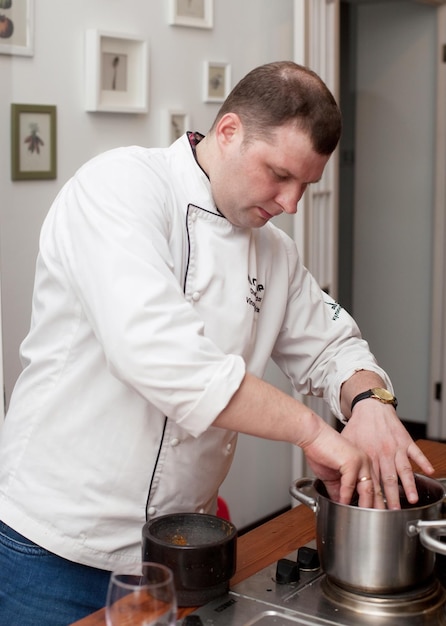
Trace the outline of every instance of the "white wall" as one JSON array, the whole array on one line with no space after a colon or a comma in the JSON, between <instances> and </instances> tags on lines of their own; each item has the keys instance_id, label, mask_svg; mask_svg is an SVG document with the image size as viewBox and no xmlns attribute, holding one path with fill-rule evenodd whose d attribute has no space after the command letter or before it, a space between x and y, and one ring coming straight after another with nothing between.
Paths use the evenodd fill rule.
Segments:
<instances>
[{"instance_id":1,"label":"white wall","mask_svg":"<svg viewBox=\"0 0 446 626\"><path fill-rule=\"evenodd\" d=\"M428 391L431 291L431 253L433 196L436 51L436 10L432 7L412 2L366 4L358 8L357 53L357 111L356 128L354 256L353 279L353 313L378 359L392 377L400 403L399 412L407 420L425 423L428 412Z\"/></svg>"},{"instance_id":2,"label":"white wall","mask_svg":"<svg viewBox=\"0 0 446 626\"><path fill-rule=\"evenodd\" d=\"M29 327L31 294L40 227L51 203L61 186L85 160L106 149L128 144L160 145L164 135L162 125L164 110L171 108L184 110L190 114L192 129L206 132L220 105L202 103L202 65L205 60L230 62L232 69L232 85L254 67L266 62L293 58L293 0L274 2L267 0L214 0L214 28L210 30L169 26L167 19L168 0L79 0L72 2L57 0L35 0L35 52L32 58L0 55L0 117L3 122L0 126L0 256L6 396L8 401L20 368L18 354L19 346ZM84 35L87 28L141 36L148 40L150 52L150 110L148 115L86 113L84 109ZM278 444L246 438L241 443L225 491L236 525L243 526L289 503L288 486L290 478L290 452ZM10 177L10 103L52 104L57 106L58 126L58 176L56 181L33 181L11 182ZM286 384L275 370L271 370L271 377L280 385Z\"/></svg>"},{"instance_id":3,"label":"white wall","mask_svg":"<svg viewBox=\"0 0 446 626\"><path fill-rule=\"evenodd\" d=\"M28 329L33 275L40 226L52 200L61 186L86 159L108 148L135 143L159 146L163 136L162 120L165 108L181 108L190 113L192 128L207 132L219 105L202 103L202 65L204 60L231 62L233 84L253 67L265 62L292 57L292 0L271 3L267 0L214 0L214 28L210 30L169 26L167 22L168 0L128 0L124 3L113 0L79 0L75 3L56 0L37 0L35 12L35 54L32 58L0 55L0 76L1 86L0 115L3 122L0 126L0 181L1 193L0 216L0 256L2 276L4 344L6 389L8 398L19 371L18 346ZM96 28L114 32L136 34L148 39L150 50L150 111L148 115L88 113L84 111L84 35L87 28ZM32 181L10 182L10 103L56 104L58 117L58 178L54 181Z\"/></svg>"}]
</instances>

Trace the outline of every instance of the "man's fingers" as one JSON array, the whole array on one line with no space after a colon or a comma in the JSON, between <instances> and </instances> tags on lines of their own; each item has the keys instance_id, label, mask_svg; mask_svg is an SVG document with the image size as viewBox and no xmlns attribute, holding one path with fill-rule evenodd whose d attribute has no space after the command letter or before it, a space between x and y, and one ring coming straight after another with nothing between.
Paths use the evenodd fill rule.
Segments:
<instances>
[{"instance_id":1,"label":"man's fingers","mask_svg":"<svg viewBox=\"0 0 446 626\"><path fill-rule=\"evenodd\" d=\"M358 506L369 508L373 507L375 496L375 486L376 479L370 464L368 461L363 461L358 472L357 467L349 470L342 474L339 495L339 502L346 504L350 504L355 490L359 496L358 501Z\"/></svg>"},{"instance_id":2,"label":"man's fingers","mask_svg":"<svg viewBox=\"0 0 446 626\"><path fill-rule=\"evenodd\" d=\"M418 446L413 441L409 446L407 450L407 454L408 458L415 462L421 470L423 472L429 475L435 472L434 468L430 462Z\"/></svg>"},{"instance_id":3,"label":"man's fingers","mask_svg":"<svg viewBox=\"0 0 446 626\"><path fill-rule=\"evenodd\" d=\"M402 450L397 450L394 460L387 462L382 461L380 469L381 484L384 491L387 503L387 507L391 509L397 509L401 508L401 495L400 482L407 499L411 504L415 504L418 500L418 496L413 469L407 454ZM430 466L430 462L426 465ZM414 444L416 449L418 447Z\"/></svg>"},{"instance_id":4,"label":"man's fingers","mask_svg":"<svg viewBox=\"0 0 446 626\"><path fill-rule=\"evenodd\" d=\"M359 497L358 506L368 508L374 508L385 509L385 503L382 491L379 483L374 472L369 475L363 475L358 478L357 486L357 490Z\"/></svg>"}]
</instances>

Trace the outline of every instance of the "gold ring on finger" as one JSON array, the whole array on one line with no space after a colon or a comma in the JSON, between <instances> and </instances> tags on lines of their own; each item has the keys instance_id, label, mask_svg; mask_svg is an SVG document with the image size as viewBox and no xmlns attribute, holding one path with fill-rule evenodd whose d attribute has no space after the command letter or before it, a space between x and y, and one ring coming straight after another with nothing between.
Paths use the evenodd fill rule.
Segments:
<instances>
[{"instance_id":1,"label":"gold ring on finger","mask_svg":"<svg viewBox=\"0 0 446 626\"><path fill-rule=\"evenodd\" d=\"M369 476L364 476L360 478L359 478L357 482L358 483L364 482L372 480L373 479Z\"/></svg>"}]
</instances>

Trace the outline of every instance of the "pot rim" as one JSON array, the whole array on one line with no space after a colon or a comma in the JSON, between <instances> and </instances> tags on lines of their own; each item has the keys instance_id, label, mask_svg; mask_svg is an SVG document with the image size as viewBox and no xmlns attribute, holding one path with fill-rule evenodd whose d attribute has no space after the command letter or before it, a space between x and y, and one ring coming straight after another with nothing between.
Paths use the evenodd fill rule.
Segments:
<instances>
[{"instance_id":1,"label":"pot rim","mask_svg":"<svg viewBox=\"0 0 446 626\"><path fill-rule=\"evenodd\" d=\"M237 537L237 529L233 523L229 521L210 514L200 513L172 513L156 517L146 522L143 527L143 537L158 545L168 547L173 550L187 551L200 549L204 550L221 546L231 542ZM198 519L202 521L207 519L210 522L217 523L228 530L227 534L220 538L204 543L198 543L182 545L173 543L159 537L152 532L152 527L157 526L168 520L174 520L177 518ZM206 525L201 525L204 530Z\"/></svg>"},{"instance_id":2,"label":"pot rim","mask_svg":"<svg viewBox=\"0 0 446 626\"><path fill-rule=\"evenodd\" d=\"M315 492L316 497L328 502L339 507L361 511L372 511L377 514L386 515L400 515L402 511L405 512L411 512L422 511L430 508L442 502L446 497L446 479L438 479L430 477L414 472L415 479L420 482L424 482L428 484L433 488L437 488L442 491L442 495L432 501L419 505L416 503L401 509L379 509L371 507L360 507L354 504L346 504L337 502L333 500L327 495L319 491L318 486L322 486L325 491L325 485L321 479L315 479L310 488Z\"/></svg>"}]
</instances>

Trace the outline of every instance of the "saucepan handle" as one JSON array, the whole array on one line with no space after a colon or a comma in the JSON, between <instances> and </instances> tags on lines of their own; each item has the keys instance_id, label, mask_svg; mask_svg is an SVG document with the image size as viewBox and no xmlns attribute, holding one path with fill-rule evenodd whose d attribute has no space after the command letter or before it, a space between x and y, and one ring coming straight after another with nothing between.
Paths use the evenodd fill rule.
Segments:
<instances>
[{"instance_id":1,"label":"saucepan handle","mask_svg":"<svg viewBox=\"0 0 446 626\"><path fill-rule=\"evenodd\" d=\"M304 504L314 511L313 512L317 514L319 508L317 500L303 491L303 489L308 489L309 487L313 487L314 483L313 479L305 477L294 481L291 485L289 491L292 496L300 502Z\"/></svg>"},{"instance_id":2,"label":"saucepan handle","mask_svg":"<svg viewBox=\"0 0 446 626\"><path fill-rule=\"evenodd\" d=\"M407 531L410 537L419 534L420 540L424 547L439 554L446 555L446 543L439 541L438 537L446 535L446 520L416 520L407 524Z\"/></svg>"}]
</instances>

